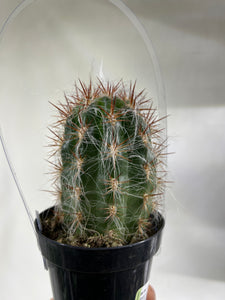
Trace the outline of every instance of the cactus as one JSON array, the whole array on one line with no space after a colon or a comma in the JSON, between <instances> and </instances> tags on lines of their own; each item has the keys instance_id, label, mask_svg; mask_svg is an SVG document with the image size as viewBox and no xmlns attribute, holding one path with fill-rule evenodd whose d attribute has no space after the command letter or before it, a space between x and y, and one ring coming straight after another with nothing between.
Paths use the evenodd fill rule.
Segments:
<instances>
[{"instance_id":1,"label":"cactus","mask_svg":"<svg viewBox=\"0 0 225 300\"><path fill-rule=\"evenodd\" d=\"M58 193L59 202L57 214L62 216L63 227L68 236L76 238L101 237L114 241L113 245L120 245L134 242L147 238L151 222L149 216L157 210L163 191L163 176L158 175L159 166L163 162L160 158L164 149L160 136L159 121L151 104L149 108L145 108L147 101L143 90L136 95L135 88L137 83L131 84L127 90L122 80L115 84L98 80L98 82L94 87L90 80L89 86L80 81L74 94L69 97L65 95L66 103L56 106L61 118L57 121L57 130L55 126L50 130L54 135L53 139L61 156L58 161L53 163L57 171L59 184Z\"/></svg>"}]
</instances>

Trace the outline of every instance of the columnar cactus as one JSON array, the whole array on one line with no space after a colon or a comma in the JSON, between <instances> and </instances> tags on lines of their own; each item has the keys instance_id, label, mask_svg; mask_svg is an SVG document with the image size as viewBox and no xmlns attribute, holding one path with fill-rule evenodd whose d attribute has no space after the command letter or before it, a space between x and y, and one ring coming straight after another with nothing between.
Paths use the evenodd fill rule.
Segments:
<instances>
[{"instance_id":1,"label":"columnar cactus","mask_svg":"<svg viewBox=\"0 0 225 300\"><path fill-rule=\"evenodd\" d=\"M76 93L69 97L65 96L67 104L60 104L57 108L60 114L59 126L63 124L64 128L62 133L58 130L51 130L54 135L53 140L57 139L61 156L56 167L59 175L59 211L63 217L63 223L69 235L77 237L102 236L113 238L120 241L124 244L147 238L149 227L151 222L149 217L156 209L163 191L163 179L157 173L164 144L160 142L160 130L158 126L158 120L152 105L145 107L148 101L145 99L144 90L137 94L135 92L135 84L130 84L128 91L122 81L116 84L104 83L99 80L95 87L91 82L87 85L80 81L80 87L76 86Z\"/></svg>"}]
</instances>

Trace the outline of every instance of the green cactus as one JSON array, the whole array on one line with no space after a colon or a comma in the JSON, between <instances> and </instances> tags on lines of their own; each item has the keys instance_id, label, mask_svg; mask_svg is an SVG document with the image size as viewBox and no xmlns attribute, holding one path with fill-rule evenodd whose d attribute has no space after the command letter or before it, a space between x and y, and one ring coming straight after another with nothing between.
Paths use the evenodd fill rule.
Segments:
<instances>
[{"instance_id":1,"label":"green cactus","mask_svg":"<svg viewBox=\"0 0 225 300\"><path fill-rule=\"evenodd\" d=\"M100 81L94 88L91 82L88 86L80 81L80 87L76 86L76 93L70 97L65 96L67 104L60 104L57 108L60 114L59 126L63 124L64 128L61 136L59 131L51 130L59 142L61 158L57 167L60 184L59 198L60 198L59 210L63 218L63 223L68 235L76 237L103 236L119 241L123 244L147 238L150 224L149 217L156 209L163 191L163 183L162 176L158 176L158 168L161 162L160 156L164 145L160 141L160 137L158 125L158 120L152 107L144 108L147 101L143 91L137 94L135 92L135 84L130 84L128 92L122 80L116 84L104 83Z\"/></svg>"}]
</instances>

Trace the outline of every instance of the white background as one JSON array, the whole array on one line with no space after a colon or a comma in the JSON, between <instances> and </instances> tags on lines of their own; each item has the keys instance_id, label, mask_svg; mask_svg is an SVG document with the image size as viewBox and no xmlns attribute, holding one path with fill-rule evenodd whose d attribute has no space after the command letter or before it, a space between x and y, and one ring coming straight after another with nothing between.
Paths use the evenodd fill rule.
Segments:
<instances>
[{"instance_id":1,"label":"white background","mask_svg":"<svg viewBox=\"0 0 225 300\"><path fill-rule=\"evenodd\" d=\"M158 56L165 84L169 118L168 122L169 152L176 152L169 156L169 180L175 181L169 187L166 199L166 226L160 251L154 259L151 274L151 281L156 291L159 300L214 299L222 300L225 294L225 203L224 189L225 183L225 60L225 1L221 0L150 0L126 0L125 3L134 11L150 34ZM3 300L15 299L32 300L49 299L51 295L48 273L44 270L40 253L33 233L0 148L0 295ZM19 78L23 61L17 61L18 67L12 66L17 60L13 53L20 50L19 44L27 43L22 32L12 27L15 32L15 45L5 53L6 60L1 60L0 113L4 133L15 138L9 138L9 145L15 144L10 152L30 206L39 209L45 205L43 201L35 202L37 192L27 186L29 181L34 182L36 169L41 170L45 168L45 162L35 162L35 153L28 151L29 156L22 156L16 147L20 143L32 143L33 139L20 132L20 126L13 132L9 124L10 116L15 117L18 108L18 123L22 121L21 129L26 127L26 111L16 104L17 90L21 83ZM0 27L13 8L20 2L15 0L0 0ZM41 110L44 116L50 113L36 103L33 108L37 110L34 119L34 127L40 122L37 115ZM10 72L13 68L18 71L18 80L14 86L10 86ZM15 97L5 102L6 86L10 95ZM35 170L30 175L25 172L33 165ZM24 10L21 20L29 19ZM16 61L6 61L11 54ZM22 55L17 55L22 60L27 58ZM134 42L133 47L138 51L138 46ZM65 72L59 61L61 72ZM6 50L0 46L0 53ZM143 73L147 72L143 64ZM42 124L41 131L47 124ZM43 145L40 140L40 150ZM42 181L37 175L37 181ZM58 88L63 90L64 86Z\"/></svg>"}]
</instances>

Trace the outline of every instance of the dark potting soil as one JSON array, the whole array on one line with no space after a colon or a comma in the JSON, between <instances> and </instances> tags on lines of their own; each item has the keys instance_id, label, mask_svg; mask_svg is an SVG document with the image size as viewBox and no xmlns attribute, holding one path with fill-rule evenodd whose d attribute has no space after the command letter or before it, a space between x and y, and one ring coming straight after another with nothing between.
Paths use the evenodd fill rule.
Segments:
<instances>
[{"instance_id":1,"label":"dark potting soil","mask_svg":"<svg viewBox=\"0 0 225 300\"><path fill-rule=\"evenodd\" d=\"M136 243L153 235L158 229L157 223L155 216L151 215L149 225L146 229L145 238L143 236L139 236L131 237L125 242L117 237L115 235L111 229L106 235L94 233L88 237L77 237L73 235L68 235L68 232L62 222L63 218L59 214L55 214L54 209L50 209L50 213L41 220L42 226L42 234L51 239L63 244L80 247L94 248L107 247L105 248L123 246L130 244Z\"/></svg>"}]
</instances>

